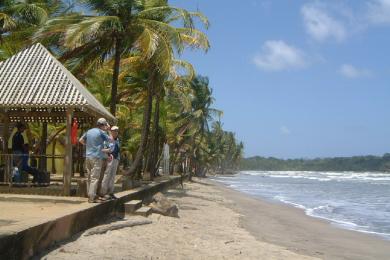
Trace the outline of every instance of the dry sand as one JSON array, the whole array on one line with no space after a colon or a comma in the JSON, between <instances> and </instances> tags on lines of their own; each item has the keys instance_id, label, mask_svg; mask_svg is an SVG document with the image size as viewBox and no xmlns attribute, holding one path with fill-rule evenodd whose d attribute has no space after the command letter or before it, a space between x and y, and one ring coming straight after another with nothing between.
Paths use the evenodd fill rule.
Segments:
<instances>
[{"instance_id":1,"label":"dry sand","mask_svg":"<svg viewBox=\"0 0 390 260\"><path fill-rule=\"evenodd\" d=\"M224 190L216 188L214 184L202 180L197 183L185 183L184 191L180 188L171 190L166 193L170 199L178 204L180 218L172 218L153 214L149 217L153 222L152 224L110 231L105 234L88 236L79 235L38 256L44 259L315 259L290 251L284 247L258 240L245 229L240 226L240 214L225 205L234 205L234 201L226 199Z\"/></svg>"},{"instance_id":2,"label":"dry sand","mask_svg":"<svg viewBox=\"0 0 390 260\"><path fill-rule=\"evenodd\" d=\"M295 208L251 197L227 188L222 185L206 179L197 180L193 183L185 183L184 191L180 188L171 190L166 193L170 199L178 204L180 218L171 218L153 214L149 219L154 220L152 224L112 231L102 235L95 235L86 237L80 234L72 239L53 248L41 255L42 259L319 259L390 259L390 242L378 237L338 228L325 221L306 216L303 211Z\"/></svg>"}]
</instances>

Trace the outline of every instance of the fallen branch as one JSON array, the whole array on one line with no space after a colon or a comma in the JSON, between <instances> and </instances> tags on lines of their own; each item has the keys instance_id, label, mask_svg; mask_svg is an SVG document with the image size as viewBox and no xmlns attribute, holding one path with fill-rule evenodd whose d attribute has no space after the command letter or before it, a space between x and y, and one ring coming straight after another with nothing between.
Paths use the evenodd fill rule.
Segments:
<instances>
[{"instance_id":1,"label":"fallen branch","mask_svg":"<svg viewBox=\"0 0 390 260\"><path fill-rule=\"evenodd\" d=\"M127 221L114 222L116 223L104 225L93 228L84 233L84 236L89 236L99 234L103 234L109 231L116 230L128 227L133 227L133 226L150 224L153 222L150 220L125 220Z\"/></svg>"}]
</instances>

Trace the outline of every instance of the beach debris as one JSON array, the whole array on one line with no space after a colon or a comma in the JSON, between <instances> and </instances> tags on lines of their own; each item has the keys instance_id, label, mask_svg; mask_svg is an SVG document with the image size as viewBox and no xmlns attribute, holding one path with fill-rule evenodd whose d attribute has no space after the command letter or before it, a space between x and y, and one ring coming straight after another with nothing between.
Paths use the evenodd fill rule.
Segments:
<instances>
[{"instance_id":1,"label":"beach debris","mask_svg":"<svg viewBox=\"0 0 390 260\"><path fill-rule=\"evenodd\" d=\"M179 210L177 204L176 204L171 201L164 195L160 192L159 193L155 194L152 199L153 202L149 205L151 208L153 213L161 214L161 215L179 218L178 212Z\"/></svg>"},{"instance_id":2,"label":"beach debris","mask_svg":"<svg viewBox=\"0 0 390 260\"><path fill-rule=\"evenodd\" d=\"M107 233L106 232L120 229L128 227L131 227L141 225L151 224L152 222L151 220L142 218L142 219L137 218L139 219L133 219L120 221L104 225L103 225L90 229L84 233L84 236L88 236Z\"/></svg>"},{"instance_id":3,"label":"beach debris","mask_svg":"<svg viewBox=\"0 0 390 260\"><path fill-rule=\"evenodd\" d=\"M198 208L190 206L182 205L180 206L180 210L200 210Z\"/></svg>"}]
</instances>

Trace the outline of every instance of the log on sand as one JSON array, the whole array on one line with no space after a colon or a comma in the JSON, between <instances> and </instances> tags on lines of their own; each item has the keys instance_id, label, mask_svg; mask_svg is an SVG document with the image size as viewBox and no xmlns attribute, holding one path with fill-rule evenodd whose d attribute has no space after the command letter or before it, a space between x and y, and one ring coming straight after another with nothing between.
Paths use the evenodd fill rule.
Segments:
<instances>
[{"instance_id":1,"label":"log on sand","mask_svg":"<svg viewBox=\"0 0 390 260\"><path fill-rule=\"evenodd\" d=\"M151 224L152 222L151 220L147 219L131 219L129 220L124 220L104 225L98 226L94 228L90 229L84 233L84 236L88 236L107 233L106 232L120 229L128 227L134 227L132 226Z\"/></svg>"}]
</instances>

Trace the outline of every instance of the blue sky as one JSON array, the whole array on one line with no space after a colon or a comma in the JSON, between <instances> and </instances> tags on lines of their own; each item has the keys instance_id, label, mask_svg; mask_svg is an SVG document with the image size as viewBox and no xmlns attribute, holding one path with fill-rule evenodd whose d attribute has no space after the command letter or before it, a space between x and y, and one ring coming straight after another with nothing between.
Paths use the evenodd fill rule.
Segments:
<instances>
[{"instance_id":1,"label":"blue sky","mask_svg":"<svg viewBox=\"0 0 390 260\"><path fill-rule=\"evenodd\" d=\"M328 0L316 1L256 0L234 1L212 0L189 0L185 1L173 0L170 4L193 10L198 9L210 18L211 26L207 32L212 46L211 50L205 55L200 52L186 52L182 58L193 62L198 73L209 76L216 100L215 106L224 111L223 121L225 129L235 132L238 139L245 143L245 156L259 155L286 158L304 158L374 154L379 155L390 151L390 122L389 118L390 90L390 62L388 52L390 44L390 0Z\"/></svg>"}]
</instances>

